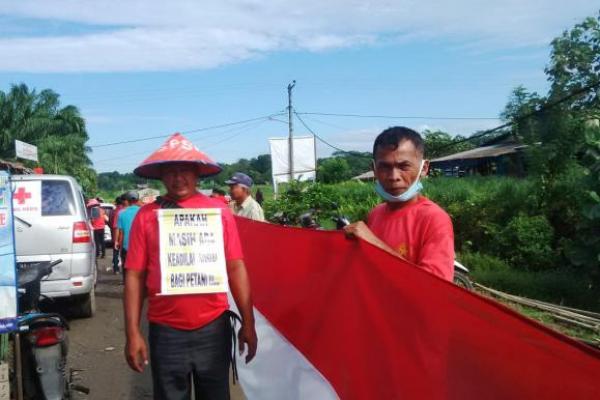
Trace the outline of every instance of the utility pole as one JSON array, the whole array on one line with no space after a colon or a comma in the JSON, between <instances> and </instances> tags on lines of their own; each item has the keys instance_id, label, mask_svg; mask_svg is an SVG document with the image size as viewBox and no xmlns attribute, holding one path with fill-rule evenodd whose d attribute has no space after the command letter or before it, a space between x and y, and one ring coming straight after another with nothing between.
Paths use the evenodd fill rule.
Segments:
<instances>
[{"instance_id":1,"label":"utility pole","mask_svg":"<svg viewBox=\"0 0 600 400\"><path fill-rule=\"evenodd\" d=\"M288 114L289 136L288 140L289 156L289 167L290 183L294 179L293 156L293 118L292 95L292 91L295 86L296 82L294 79L287 87L288 93Z\"/></svg>"}]
</instances>

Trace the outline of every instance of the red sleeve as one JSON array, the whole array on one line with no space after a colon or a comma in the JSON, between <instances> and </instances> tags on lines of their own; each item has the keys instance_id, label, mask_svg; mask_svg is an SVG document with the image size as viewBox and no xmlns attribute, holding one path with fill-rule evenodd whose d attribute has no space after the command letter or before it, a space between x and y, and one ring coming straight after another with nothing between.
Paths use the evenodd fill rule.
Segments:
<instances>
[{"instance_id":1,"label":"red sleeve","mask_svg":"<svg viewBox=\"0 0 600 400\"><path fill-rule=\"evenodd\" d=\"M227 261L234 260L243 259L243 254L236 223L232 213L228 208L222 208L223 229L225 250L225 257Z\"/></svg>"},{"instance_id":2,"label":"red sleeve","mask_svg":"<svg viewBox=\"0 0 600 400\"><path fill-rule=\"evenodd\" d=\"M444 211L440 210L429 218L429 222L427 227L424 231L423 245L420 250L418 263L417 264L429 272L451 282L454 275L454 237L452 223L450 218Z\"/></svg>"},{"instance_id":3,"label":"red sleeve","mask_svg":"<svg viewBox=\"0 0 600 400\"><path fill-rule=\"evenodd\" d=\"M147 212L143 212L140 210L135 217L129 234L129 242L126 260L126 269L141 271L147 269L148 255L147 250L146 229L144 229L144 225L146 218ZM150 216L154 213L150 212Z\"/></svg>"}]
</instances>

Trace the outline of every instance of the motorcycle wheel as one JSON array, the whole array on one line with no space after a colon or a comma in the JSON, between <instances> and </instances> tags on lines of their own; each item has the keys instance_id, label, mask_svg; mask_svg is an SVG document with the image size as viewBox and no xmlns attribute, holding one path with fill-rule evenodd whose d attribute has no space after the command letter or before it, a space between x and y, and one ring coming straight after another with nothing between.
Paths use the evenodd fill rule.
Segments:
<instances>
[{"instance_id":1,"label":"motorcycle wheel","mask_svg":"<svg viewBox=\"0 0 600 400\"><path fill-rule=\"evenodd\" d=\"M458 271L455 271L453 282L458 286L463 288L467 290L471 290L473 289L473 285L468 276L462 272Z\"/></svg>"}]
</instances>

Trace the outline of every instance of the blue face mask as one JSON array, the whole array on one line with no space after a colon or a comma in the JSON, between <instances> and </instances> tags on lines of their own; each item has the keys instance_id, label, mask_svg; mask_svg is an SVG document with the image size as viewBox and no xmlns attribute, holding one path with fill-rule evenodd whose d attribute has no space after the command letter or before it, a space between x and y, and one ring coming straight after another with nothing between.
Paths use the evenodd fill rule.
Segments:
<instances>
[{"instance_id":1,"label":"blue face mask","mask_svg":"<svg viewBox=\"0 0 600 400\"><path fill-rule=\"evenodd\" d=\"M386 191L381 184L377 181L375 188L376 193L386 201L389 202L404 202L408 201L412 199L422 190L423 186L420 180L421 173L424 166L424 159L421 163L417 177L415 181L405 192L401 194L396 196L391 194Z\"/></svg>"}]
</instances>

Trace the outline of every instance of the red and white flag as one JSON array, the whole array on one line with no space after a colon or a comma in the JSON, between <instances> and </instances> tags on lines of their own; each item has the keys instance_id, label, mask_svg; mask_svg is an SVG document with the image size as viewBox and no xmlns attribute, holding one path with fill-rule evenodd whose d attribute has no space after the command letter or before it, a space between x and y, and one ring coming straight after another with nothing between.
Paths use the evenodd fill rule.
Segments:
<instances>
[{"instance_id":1,"label":"red and white flag","mask_svg":"<svg viewBox=\"0 0 600 400\"><path fill-rule=\"evenodd\" d=\"M600 398L600 352L553 331L493 301L457 287L362 241L346 239L342 233L282 227L238 218L237 221L253 292L259 339L257 358L248 365L238 362L242 388L249 399L483 399L593 399Z\"/></svg>"}]
</instances>

